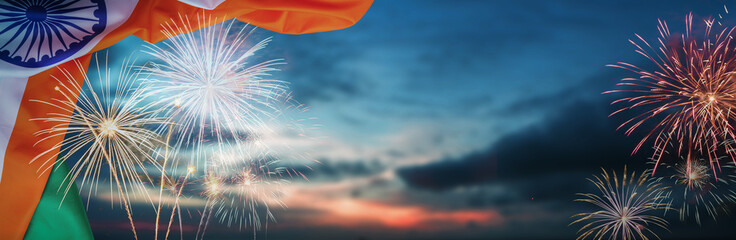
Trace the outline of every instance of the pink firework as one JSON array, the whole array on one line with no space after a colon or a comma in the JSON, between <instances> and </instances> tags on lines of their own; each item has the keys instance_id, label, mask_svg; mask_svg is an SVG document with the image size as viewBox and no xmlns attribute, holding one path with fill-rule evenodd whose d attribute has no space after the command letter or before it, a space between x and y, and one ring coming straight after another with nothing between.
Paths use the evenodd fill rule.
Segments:
<instances>
[{"instance_id":1,"label":"pink firework","mask_svg":"<svg viewBox=\"0 0 736 240\"><path fill-rule=\"evenodd\" d=\"M674 143L678 153L685 151L688 166L691 160L691 155L696 152L706 156L710 161L710 165L715 174L716 167L720 167L715 159L719 144L725 140L735 139L732 109L736 104L736 81L732 78L736 67L736 50L732 44L734 28L725 28L719 31L713 29L714 19L705 19L702 31L702 36L696 37L693 31L693 17L690 13L686 18L685 34L672 34L666 22L660 20L658 28L660 36L657 40L658 45L652 45L637 34L638 41L629 40L637 48L636 52L648 59L657 68L646 70L631 64L621 62L610 66L628 70L640 75L636 78L624 78L618 85L627 88L603 93L624 92L631 94L612 103L627 104L610 115L626 111L635 111L636 115L618 127L626 129L627 136L646 123L652 127L634 149L635 153L651 138L654 142L654 156L661 156L667 145ZM734 158L732 146L727 144L724 149ZM660 159L656 158L657 164Z\"/></svg>"}]
</instances>

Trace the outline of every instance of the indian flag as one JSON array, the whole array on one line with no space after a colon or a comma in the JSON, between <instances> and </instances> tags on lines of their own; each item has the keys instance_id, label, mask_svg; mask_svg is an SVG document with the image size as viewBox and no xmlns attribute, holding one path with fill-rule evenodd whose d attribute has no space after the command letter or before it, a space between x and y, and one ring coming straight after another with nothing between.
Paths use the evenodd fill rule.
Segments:
<instances>
[{"instance_id":1,"label":"indian flag","mask_svg":"<svg viewBox=\"0 0 736 240\"><path fill-rule=\"evenodd\" d=\"M37 144L39 139L34 135L38 130L51 128L48 123L29 120L42 117L50 110L50 106L32 103L30 99L48 101L56 94L51 76L63 76L59 68L76 69L73 59L88 65L91 53L106 48L131 35L152 43L164 40L165 36L160 32L161 24L181 15L192 15L204 12L216 17L231 16L259 27L282 33L299 34L334 30L348 27L357 22L369 8L372 1L368 0L178 0L3 0L0 4L0 239L92 239L92 234L79 194L68 194L61 205L64 191L58 191L69 169L64 162L52 171L40 171L41 161L30 163L33 158L65 139L61 136ZM74 76L79 81L83 81L82 72Z\"/></svg>"}]
</instances>

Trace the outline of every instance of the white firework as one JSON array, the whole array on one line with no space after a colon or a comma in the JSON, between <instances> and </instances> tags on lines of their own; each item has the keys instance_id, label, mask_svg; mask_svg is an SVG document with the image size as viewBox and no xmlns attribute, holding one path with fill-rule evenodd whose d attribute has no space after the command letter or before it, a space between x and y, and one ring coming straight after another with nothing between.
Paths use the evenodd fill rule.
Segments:
<instances>
[{"instance_id":1,"label":"white firework","mask_svg":"<svg viewBox=\"0 0 736 240\"><path fill-rule=\"evenodd\" d=\"M653 215L655 211L669 209L668 204L662 202L666 199L666 192L668 188L657 182L648 181L648 174L642 173L638 177L634 171L629 176L625 167L621 180L617 177L615 171L611 171L611 176L605 169L600 176L595 176L595 180L589 179L599 190L601 194L577 194L582 197L574 201L591 203L596 206L599 210L592 212L576 214L572 218L578 218L570 224L586 223L579 231L578 239L585 239L589 237L596 239L648 239L652 236L658 238L651 228L656 226L667 230L667 221L660 217Z\"/></svg>"},{"instance_id":2,"label":"white firework","mask_svg":"<svg viewBox=\"0 0 736 240\"><path fill-rule=\"evenodd\" d=\"M249 44L250 36L253 31L246 26L233 34L235 20L210 26L188 34L177 35L210 25L218 20L203 15L196 18L197 25L193 27L188 17L179 16L180 23L168 23L164 25L163 34L170 39L163 43L163 47L153 46L148 53L155 57L158 63L150 64L143 69L151 74L147 81L151 86L151 90L147 94L160 107L171 122L175 122L174 146L178 149L193 149L191 156L200 168L206 169L208 165L200 163L200 158L204 158L199 151L203 145L232 142L238 143L249 136L254 129L260 128L273 112L274 98L288 89L285 82L269 79L270 73L277 70L275 66L284 63L279 59L252 63L255 54L266 47L272 38L267 38L255 44Z\"/></svg>"}]
</instances>

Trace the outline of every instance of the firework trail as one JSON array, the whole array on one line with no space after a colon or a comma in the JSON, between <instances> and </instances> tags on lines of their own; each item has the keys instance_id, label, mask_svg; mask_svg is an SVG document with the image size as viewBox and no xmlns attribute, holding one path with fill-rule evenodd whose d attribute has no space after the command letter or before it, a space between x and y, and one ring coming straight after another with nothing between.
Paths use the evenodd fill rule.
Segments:
<instances>
[{"instance_id":1,"label":"firework trail","mask_svg":"<svg viewBox=\"0 0 736 240\"><path fill-rule=\"evenodd\" d=\"M158 199L159 199L157 206L156 212L155 227L155 233L154 239L156 240L158 239L159 221L161 213L162 200L163 192L165 185L167 185L167 179L166 168L169 158L170 149L169 146L165 146L164 161L161 170L160 186ZM165 141L168 144L170 140L173 128L169 127L168 133L167 133ZM177 206L180 194L177 194L177 198L175 202L174 206L172 210L172 220ZM185 182L194 169L192 168L188 168L187 174L183 182ZM176 185L174 183L173 187L174 191L176 189ZM167 232L167 237L170 227L170 223ZM172 187L170 183L170 187Z\"/></svg>"},{"instance_id":2,"label":"firework trail","mask_svg":"<svg viewBox=\"0 0 736 240\"><path fill-rule=\"evenodd\" d=\"M215 173L215 171L207 171L204 180L203 185L204 189L203 189L202 193L207 200L203 211L201 215L200 222L194 239L203 239L204 235L204 231L206 231L214 204L221 197L223 193L225 181L221 176ZM200 237L200 232L202 232L201 238Z\"/></svg>"},{"instance_id":3,"label":"firework trail","mask_svg":"<svg viewBox=\"0 0 736 240\"><path fill-rule=\"evenodd\" d=\"M675 209L679 212L681 221L685 221L688 217L693 216L698 224L701 225L701 213L703 211L715 220L719 214L725 213L729 213L729 204L736 203L736 193L731 188L736 185L736 174L734 174L735 167L728 165L724 165L720 170L721 175L717 178L711 174L707 160L702 158L698 159L694 158L688 163L683 161L672 164L665 162L660 163L664 168L664 172L656 172L662 177L657 177L650 179L652 181L672 186L671 202L673 206L679 205L675 202L681 202L680 207ZM722 160L726 157L721 157L715 160L718 161Z\"/></svg>"},{"instance_id":4,"label":"firework trail","mask_svg":"<svg viewBox=\"0 0 736 240\"><path fill-rule=\"evenodd\" d=\"M173 146L177 149L193 149L191 157L198 168L207 169L206 159L197 150L209 142L216 144L231 141L239 142L265 123L274 110L273 105L274 97L289 89L283 81L266 79L276 70L275 66L284 63L279 59L252 63L254 55L260 50L264 49L271 40L267 38L251 46L247 43L254 28L244 27L232 34L234 20L204 28L203 27L219 21L202 15L196 18L197 26L192 26L188 17L179 16L179 22L164 24L162 33L170 40L163 43L163 47L152 46L148 52L160 63L153 63L143 68L152 75L146 81L151 84L151 90L146 93L159 106L163 109L162 113L175 123ZM189 34L182 34L198 28L203 28Z\"/></svg>"},{"instance_id":5,"label":"firework trail","mask_svg":"<svg viewBox=\"0 0 736 240\"><path fill-rule=\"evenodd\" d=\"M656 234L652 231L651 227L656 226L667 230L667 221L651 214L656 211L669 209L668 204L662 202L666 199L666 191L669 187L664 187L661 183L648 181L649 174L642 173L637 176L636 172L628 173L624 167L622 178L618 178L615 171L611 171L611 176L605 169L601 175L588 180L594 184L600 192L599 194L578 194L581 198L574 200L593 204L600 209L594 212L576 214L571 218L578 218L569 224L586 223L578 232L580 234L577 239L585 239L589 237L596 239L647 239L651 237L658 238Z\"/></svg>"},{"instance_id":6,"label":"firework trail","mask_svg":"<svg viewBox=\"0 0 736 240\"><path fill-rule=\"evenodd\" d=\"M160 168L149 153L161 144L158 133L148 129L164 123L149 109L141 106L142 88L134 83L140 72L132 70L131 61L125 60L118 74L113 74L107 66L106 58L101 62L96 54L94 60L98 75L92 77L85 75L86 89L75 80L67 69L61 69L64 74L62 78L53 77L59 85L53 87L64 97L45 101L33 101L55 107L61 111L49 113L47 117L32 120L58 123L53 128L40 130L37 134L40 138L39 142L44 141L51 137L65 135L64 141L56 145L53 149L60 148L60 154L58 160L50 153L51 149L38 155L32 161L43 161L44 168L39 171L48 171L56 161L79 160L72 164L70 173L64 179L69 182L63 193L67 194L74 179L81 179L81 185L91 184L88 200L94 190L96 192L100 177L104 172L103 166L107 166L110 178L117 184L117 194L121 197L135 237L137 237L130 210L128 193L132 191L146 193L144 181L150 182L150 178L145 170L150 165ZM89 83L102 83L101 90L94 89ZM77 61L78 71L86 72L83 65ZM74 95L80 91L78 102Z\"/></svg>"},{"instance_id":7,"label":"firework trail","mask_svg":"<svg viewBox=\"0 0 736 240\"><path fill-rule=\"evenodd\" d=\"M179 217L179 223L180 235L182 235L183 237L181 215L180 211L179 202L183 190L186 185L188 180L190 176L196 172L196 168L191 166L187 168L187 173L184 178L179 184L179 182L171 184L170 189L175 195L175 201L173 205L173 209L172 209L169 222L167 228L166 234L164 239L168 239L170 232L171 226L178 209ZM156 223L158 225L158 219ZM157 218L159 215L157 213Z\"/></svg>"},{"instance_id":8,"label":"firework trail","mask_svg":"<svg viewBox=\"0 0 736 240\"><path fill-rule=\"evenodd\" d=\"M610 66L625 69L638 74L639 78L625 78L617 85L627 87L626 89L609 91L604 93L625 92L634 95L616 100L611 104L624 103L628 104L610 115L614 115L626 111L636 111L638 115L621 124L619 128L628 127L625 134L630 135L633 131L645 125L652 127L635 148L636 153L648 139L654 139L655 153L651 156L661 156L662 152L669 143L675 142L678 154L686 151L686 162L692 161L691 156L696 153L707 156L714 175L718 164L713 154L723 140L735 139L734 126L730 123L734 118L731 111L736 104L736 81L732 78L736 67L736 50L732 44L734 28L728 28L718 31L712 30L714 19L706 19L702 31L703 37L695 37L693 17L691 13L686 19L686 30L684 34L672 35L666 22L660 20L658 28L660 36L657 40L659 46L653 46L637 34L638 41L629 40L637 48L636 52L648 59L656 68L652 70L646 70L630 64L621 62ZM726 145L727 150L735 160L732 145Z\"/></svg>"}]
</instances>

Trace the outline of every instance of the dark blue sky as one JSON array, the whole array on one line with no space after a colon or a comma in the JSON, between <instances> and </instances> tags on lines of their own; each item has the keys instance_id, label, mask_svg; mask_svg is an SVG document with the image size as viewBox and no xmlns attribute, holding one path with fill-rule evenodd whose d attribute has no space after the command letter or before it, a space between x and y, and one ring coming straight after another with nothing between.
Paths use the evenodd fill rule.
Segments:
<instances>
[{"instance_id":1,"label":"dark blue sky","mask_svg":"<svg viewBox=\"0 0 736 240\"><path fill-rule=\"evenodd\" d=\"M614 109L608 105L615 96L599 94L614 88L617 81L630 73L604 66L621 61L642 64L643 60L627 41L637 33L648 39L656 38L657 19L667 20L673 33L683 29L685 15L692 11L696 19L725 13L723 4L736 10L736 6L722 1L385 1L377 0L359 24L344 30L304 35L283 35L259 29L256 38L274 36L263 58L285 58L288 63L276 77L290 82L295 98L311 108L303 118L315 117L314 123L323 126L311 133L319 137L307 140L286 135L273 138L276 143L291 146L294 152L306 152L323 164L313 164L309 182L295 180L289 188L288 208L274 211L279 221L258 233L261 239L573 239L577 226L568 227L570 216L588 208L572 202L575 193L594 190L585 180L601 167L622 169L625 164L643 169L647 154L629 155L637 140L614 130L622 119L606 117ZM673 213L670 218L672 233L660 232L661 238L731 236L724 224L733 221L705 221L702 227L690 223L682 224ZM92 207L89 214L97 237L113 237L111 229L127 230L125 215L100 214ZM111 48L111 55L125 56L132 51L143 50L144 42L131 36ZM214 226L209 239L251 238L252 232ZM110 204L103 198L93 198L93 204L106 211ZM143 211L139 216L144 223L149 216ZM725 14L725 24L735 17ZM196 211L197 201L192 199L192 211Z\"/></svg>"}]
</instances>

